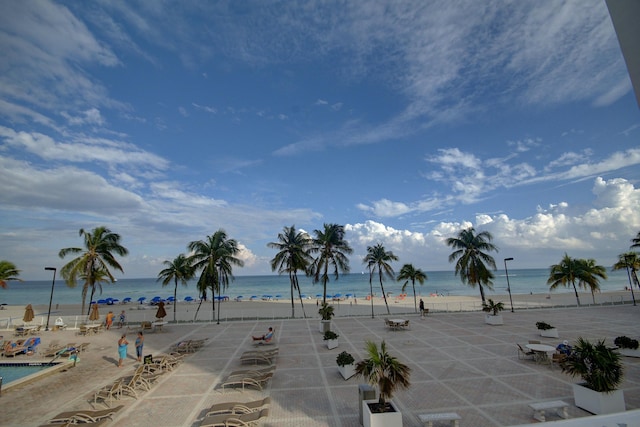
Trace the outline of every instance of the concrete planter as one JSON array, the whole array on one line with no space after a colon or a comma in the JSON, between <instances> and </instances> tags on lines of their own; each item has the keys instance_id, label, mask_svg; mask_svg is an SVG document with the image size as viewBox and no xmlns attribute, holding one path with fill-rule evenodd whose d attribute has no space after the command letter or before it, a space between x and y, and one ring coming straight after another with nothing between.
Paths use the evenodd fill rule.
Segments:
<instances>
[{"instance_id":1,"label":"concrete planter","mask_svg":"<svg viewBox=\"0 0 640 427\"><path fill-rule=\"evenodd\" d=\"M338 347L338 339L329 339L331 340L326 340L327 344L327 348L330 349L330 350Z\"/></svg>"},{"instance_id":2,"label":"concrete planter","mask_svg":"<svg viewBox=\"0 0 640 427\"><path fill-rule=\"evenodd\" d=\"M592 390L579 384L574 384L573 387L575 405L593 414L606 414L622 412L626 410L624 395L622 390L617 390L611 393L603 393Z\"/></svg>"},{"instance_id":3,"label":"concrete planter","mask_svg":"<svg viewBox=\"0 0 640 427\"><path fill-rule=\"evenodd\" d=\"M486 314L485 317L485 322L490 325L503 325L503 319L502 315L496 315Z\"/></svg>"},{"instance_id":4,"label":"concrete planter","mask_svg":"<svg viewBox=\"0 0 640 427\"><path fill-rule=\"evenodd\" d=\"M541 328L540 333L540 335L543 337L554 338L559 338L559 334L557 328L550 328L552 329L542 330Z\"/></svg>"},{"instance_id":5,"label":"concrete planter","mask_svg":"<svg viewBox=\"0 0 640 427\"><path fill-rule=\"evenodd\" d=\"M348 365L342 366L338 366L338 369L344 380L348 380L350 378L355 375L355 364L350 364Z\"/></svg>"},{"instance_id":6,"label":"concrete planter","mask_svg":"<svg viewBox=\"0 0 640 427\"><path fill-rule=\"evenodd\" d=\"M332 330L330 329L331 325L331 320L321 320L319 324L319 329L320 333L324 334L327 331Z\"/></svg>"},{"instance_id":7,"label":"concrete planter","mask_svg":"<svg viewBox=\"0 0 640 427\"><path fill-rule=\"evenodd\" d=\"M368 405L370 403L377 403L377 400L366 400L362 402L363 404L363 427L402 427L402 415L392 401L390 403L395 410L395 412L379 413L372 413Z\"/></svg>"}]
</instances>

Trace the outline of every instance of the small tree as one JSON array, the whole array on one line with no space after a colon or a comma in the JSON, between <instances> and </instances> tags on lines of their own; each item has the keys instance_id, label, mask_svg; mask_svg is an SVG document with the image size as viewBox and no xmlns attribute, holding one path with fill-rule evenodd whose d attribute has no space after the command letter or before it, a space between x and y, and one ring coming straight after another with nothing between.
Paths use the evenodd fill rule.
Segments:
<instances>
[{"instance_id":1,"label":"small tree","mask_svg":"<svg viewBox=\"0 0 640 427\"><path fill-rule=\"evenodd\" d=\"M334 311L334 307L333 306L326 303L323 303L320 308L318 312L321 316L322 320L331 320L335 313Z\"/></svg>"},{"instance_id":2,"label":"small tree","mask_svg":"<svg viewBox=\"0 0 640 427\"><path fill-rule=\"evenodd\" d=\"M501 302L495 302L491 299L489 298L486 303L483 303L483 308L481 309L485 312L491 313L494 315L498 315L500 311L504 310L504 304Z\"/></svg>"},{"instance_id":3,"label":"small tree","mask_svg":"<svg viewBox=\"0 0 640 427\"><path fill-rule=\"evenodd\" d=\"M610 393L616 390L623 380L623 366L619 354L605 345L604 340L600 340L594 344L580 337L579 338L571 353L562 364L562 371L572 376L580 376L584 382L586 387L597 392Z\"/></svg>"},{"instance_id":4,"label":"small tree","mask_svg":"<svg viewBox=\"0 0 640 427\"><path fill-rule=\"evenodd\" d=\"M387 401L391 399L394 392L400 388L408 388L410 385L410 376L411 368L397 360L397 358L390 355L387 351L385 341L382 341L379 351L376 344L371 341L366 341L366 352L368 357L356 364L356 375L363 377L370 385L378 387L379 395L379 405L378 412L385 412L387 407Z\"/></svg>"}]
</instances>

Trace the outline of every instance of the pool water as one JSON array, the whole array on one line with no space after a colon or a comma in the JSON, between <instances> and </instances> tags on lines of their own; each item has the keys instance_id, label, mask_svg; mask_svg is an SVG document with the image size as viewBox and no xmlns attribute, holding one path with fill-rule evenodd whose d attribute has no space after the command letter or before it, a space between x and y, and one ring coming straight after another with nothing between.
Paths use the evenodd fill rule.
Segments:
<instances>
[{"instance_id":1,"label":"pool water","mask_svg":"<svg viewBox=\"0 0 640 427\"><path fill-rule=\"evenodd\" d=\"M2 377L2 385L5 386L10 383L36 373L57 365L57 363L52 364L46 363L0 363L0 377Z\"/></svg>"}]
</instances>

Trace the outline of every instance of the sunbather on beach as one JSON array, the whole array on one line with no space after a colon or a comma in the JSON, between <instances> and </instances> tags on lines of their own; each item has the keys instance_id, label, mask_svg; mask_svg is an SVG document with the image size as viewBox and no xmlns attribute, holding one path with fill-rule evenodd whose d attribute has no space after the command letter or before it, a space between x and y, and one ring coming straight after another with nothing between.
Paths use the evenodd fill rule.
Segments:
<instances>
[{"instance_id":1,"label":"sunbather on beach","mask_svg":"<svg viewBox=\"0 0 640 427\"><path fill-rule=\"evenodd\" d=\"M256 337L257 336L252 336L252 339L255 341L260 341L269 342L273 337L273 329L274 328L270 327L268 328L268 332L264 335Z\"/></svg>"}]
</instances>

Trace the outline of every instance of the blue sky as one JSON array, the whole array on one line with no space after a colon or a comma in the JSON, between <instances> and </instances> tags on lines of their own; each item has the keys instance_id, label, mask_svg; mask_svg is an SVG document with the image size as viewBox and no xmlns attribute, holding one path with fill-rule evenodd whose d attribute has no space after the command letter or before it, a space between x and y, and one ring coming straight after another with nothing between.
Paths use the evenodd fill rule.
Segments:
<instances>
[{"instance_id":1,"label":"blue sky","mask_svg":"<svg viewBox=\"0 0 640 427\"><path fill-rule=\"evenodd\" d=\"M451 269L444 239L469 226L492 232L499 250L496 260L514 256L511 268L546 267L558 261L565 252L610 266L640 229L640 113L604 1L474 1L218 2L208 1L160 2L138 1L50 2L45 0L0 3L0 258L16 263L25 279L49 278L43 267L64 265L57 255L59 248L82 245L77 230L103 225L120 234L131 255L121 260L127 277L156 277L162 262L186 251L186 245L222 228L240 243L245 267L234 270L236 275L267 274L274 251L266 247L286 225L311 232L326 223L344 224L353 249L352 272L360 272L367 245L380 243L400 257L396 270L408 262L426 271Z\"/></svg>"}]
</instances>

